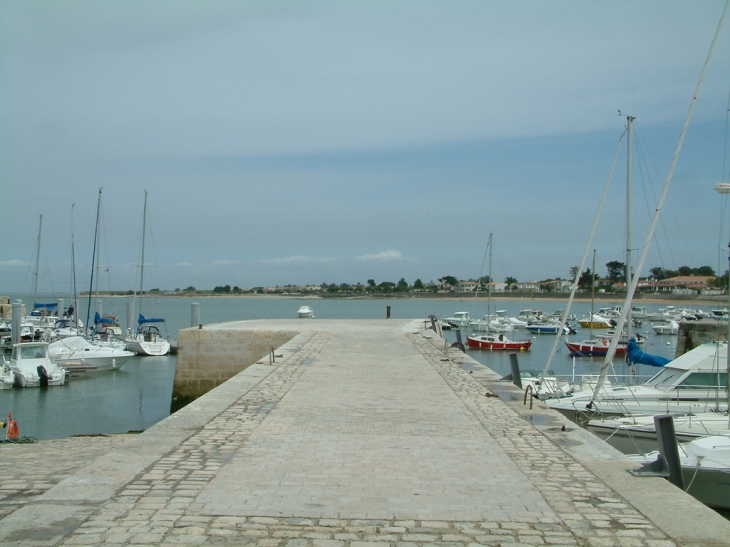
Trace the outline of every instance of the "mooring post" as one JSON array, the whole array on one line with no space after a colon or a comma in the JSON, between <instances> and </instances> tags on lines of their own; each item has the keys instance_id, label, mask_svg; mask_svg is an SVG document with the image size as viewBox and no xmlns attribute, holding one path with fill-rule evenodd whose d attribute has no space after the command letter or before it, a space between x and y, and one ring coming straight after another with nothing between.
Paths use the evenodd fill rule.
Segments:
<instances>
[{"instance_id":1,"label":"mooring post","mask_svg":"<svg viewBox=\"0 0 730 547\"><path fill-rule=\"evenodd\" d=\"M19 301L12 303L11 330L11 343L12 345L20 343L21 333L22 307L22 303Z\"/></svg>"},{"instance_id":2,"label":"mooring post","mask_svg":"<svg viewBox=\"0 0 730 547\"><path fill-rule=\"evenodd\" d=\"M664 415L655 415L654 420L660 454L664 456L668 467L669 475L668 480L677 487L684 489L681 465L673 420L672 415L666 414Z\"/></svg>"},{"instance_id":3,"label":"mooring post","mask_svg":"<svg viewBox=\"0 0 730 547\"><path fill-rule=\"evenodd\" d=\"M518 361L516 353L509 353L512 376L512 381L518 388L522 389L523 387L521 382L521 378Z\"/></svg>"},{"instance_id":4,"label":"mooring post","mask_svg":"<svg viewBox=\"0 0 730 547\"><path fill-rule=\"evenodd\" d=\"M191 321L190 326L193 327L200 325L200 304L195 302L191 303Z\"/></svg>"},{"instance_id":5,"label":"mooring post","mask_svg":"<svg viewBox=\"0 0 730 547\"><path fill-rule=\"evenodd\" d=\"M391 306L389 305L385 308L387 309L386 314L386 318L389 319L390 319L391 315Z\"/></svg>"},{"instance_id":6,"label":"mooring post","mask_svg":"<svg viewBox=\"0 0 730 547\"><path fill-rule=\"evenodd\" d=\"M135 303L133 299L127 301L127 323L126 327L127 329L127 333L130 334L134 331L134 311Z\"/></svg>"}]
</instances>

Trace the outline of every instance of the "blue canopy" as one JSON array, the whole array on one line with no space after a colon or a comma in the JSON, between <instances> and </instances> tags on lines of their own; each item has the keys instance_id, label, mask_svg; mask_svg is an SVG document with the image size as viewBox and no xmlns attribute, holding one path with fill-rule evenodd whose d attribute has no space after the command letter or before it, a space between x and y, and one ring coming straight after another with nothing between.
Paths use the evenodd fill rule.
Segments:
<instances>
[{"instance_id":1,"label":"blue canopy","mask_svg":"<svg viewBox=\"0 0 730 547\"><path fill-rule=\"evenodd\" d=\"M628 343L627 350L628 364L643 364L658 367L663 367L672 360L664 357L651 355L644 352L639 346L637 342L634 338L631 338Z\"/></svg>"},{"instance_id":2,"label":"blue canopy","mask_svg":"<svg viewBox=\"0 0 730 547\"><path fill-rule=\"evenodd\" d=\"M96 324L108 325L112 325L114 324L114 320L109 318L104 318L100 316L98 312L95 313L94 322Z\"/></svg>"},{"instance_id":3,"label":"blue canopy","mask_svg":"<svg viewBox=\"0 0 730 547\"><path fill-rule=\"evenodd\" d=\"M161 318L146 318L141 314L140 313L138 320L138 322L140 325L144 323L154 323L165 322L165 319Z\"/></svg>"},{"instance_id":4,"label":"blue canopy","mask_svg":"<svg viewBox=\"0 0 730 547\"><path fill-rule=\"evenodd\" d=\"M37 309L53 309L57 308L58 304L59 303L34 303L34 308Z\"/></svg>"}]
</instances>

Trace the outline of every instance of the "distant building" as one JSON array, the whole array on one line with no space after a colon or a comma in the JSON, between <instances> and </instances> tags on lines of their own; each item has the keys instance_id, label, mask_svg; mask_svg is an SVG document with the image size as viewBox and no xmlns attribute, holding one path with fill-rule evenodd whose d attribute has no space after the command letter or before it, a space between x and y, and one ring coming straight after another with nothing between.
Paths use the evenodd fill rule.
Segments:
<instances>
[{"instance_id":1,"label":"distant building","mask_svg":"<svg viewBox=\"0 0 730 547\"><path fill-rule=\"evenodd\" d=\"M714 276L697 276L692 275L688 276L679 276L665 279L656 282L656 289L660 292L670 292L674 294L689 294L698 292L703 293L713 288L709 284L717 278Z\"/></svg>"},{"instance_id":2,"label":"distant building","mask_svg":"<svg viewBox=\"0 0 730 547\"><path fill-rule=\"evenodd\" d=\"M464 293L475 292L479 285L477 282L469 281L460 281L454 288L454 292L459 293Z\"/></svg>"},{"instance_id":3,"label":"distant building","mask_svg":"<svg viewBox=\"0 0 730 547\"><path fill-rule=\"evenodd\" d=\"M519 292L540 292L540 283L537 281L530 281L526 282L519 282L513 285L515 290Z\"/></svg>"}]
</instances>

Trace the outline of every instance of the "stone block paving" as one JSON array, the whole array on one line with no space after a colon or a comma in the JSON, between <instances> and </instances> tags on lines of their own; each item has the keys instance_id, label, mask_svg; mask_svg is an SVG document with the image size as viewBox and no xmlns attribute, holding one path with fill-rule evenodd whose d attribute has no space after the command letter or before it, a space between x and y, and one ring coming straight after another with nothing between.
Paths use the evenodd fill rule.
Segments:
<instances>
[{"instance_id":1,"label":"stone block paving","mask_svg":"<svg viewBox=\"0 0 730 547\"><path fill-rule=\"evenodd\" d=\"M420 334L390 331L361 339L339 333L317 332L309 342L203 428L145 470L63 539L60 545L151 546L190 545L284 547L456 547L502 546L667 547L676 545L629 504L496 397L487 397L481 384ZM397 337L384 345L377 341L387 336Z\"/></svg>"}]
</instances>

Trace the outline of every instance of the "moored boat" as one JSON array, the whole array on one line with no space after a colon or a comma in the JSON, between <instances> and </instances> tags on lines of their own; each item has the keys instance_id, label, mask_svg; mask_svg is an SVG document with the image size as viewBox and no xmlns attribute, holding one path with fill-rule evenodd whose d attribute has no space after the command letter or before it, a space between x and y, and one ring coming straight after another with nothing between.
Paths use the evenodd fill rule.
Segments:
<instances>
[{"instance_id":1,"label":"moored boat","mask_svg":"<svg viewBox=\"0 0 730 547\"><path fill-rule=\"evenodd\" d=\"M304 305L298 309L297 313L299 318L313 318L314 316L313 310L310 306Z\"/></svg>"},{"instance_id":2,"label":"moored boat","mask_svg":"<svg viewBox=\"0 0 730 547\"><path fill-rule=\"evenodd\" d=\"M58 364L62 365L67 371L78 371L82 372L103 371L119 369L135 354L126 350L108 346L100 346L90 343L80 335L64 338L50 344L48 349L51 359Z\"/></svg>"},{"instance_id":3,"label":"moored boat","mask_svg":"<svg viewBox=\"0 0 730 547\"><path fill-rule=\"evenodd\" d=\"M510 340L502 334L493 335L487 334L478 336L467 336L467 346L471 348L494 350L510 350L514 351L529 350L532 344L531 340L517 341Z\"/></svg>"},{"instance_id":4,"label":"moored boat","mask_svg":"<svg viewBox=\"0 0 730 547\"><path fill-rule=\"evenodd\" d=\"M13 344L13 351L10 362L10 366L14 374L14 385L20 387L36 387L59 386L65 383L67 373L65 369L53 361L49 356L48 343L42 342L30 342Z\"/></svg>"}]
</instances>

